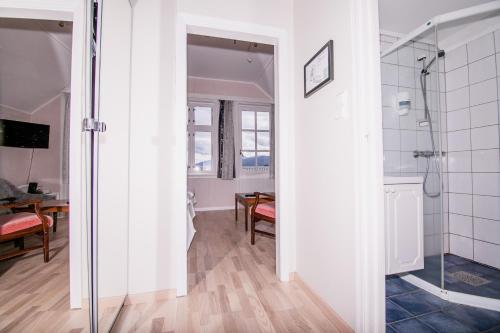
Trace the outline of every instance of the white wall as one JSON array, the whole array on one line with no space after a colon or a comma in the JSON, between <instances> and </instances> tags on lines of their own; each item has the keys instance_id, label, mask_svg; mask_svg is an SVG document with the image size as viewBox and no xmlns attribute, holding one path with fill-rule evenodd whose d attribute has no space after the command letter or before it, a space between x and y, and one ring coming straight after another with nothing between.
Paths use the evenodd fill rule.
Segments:
<instances>
[{"instance_id":1,"label":"white wall","mask_svg":"<svg viewBox=\"0 0 500 333\"><path fill-rule=\"evenodd\" d=\"M295 60L296 146L297 246L297 271L307 284L354 328L355 322L355 242L354 200L354 159L353 155L354 143L352 118L334 120L336 94L350 89L352 72L350 18L350 1L317 0L312 7L310 1L296 0L294 9L295 39ZM303 96L303 65L330 39L334 40L334 81L305 100Z\"/></svg>"},{"instance_id":2,"label":"white wall","mask_svg":"<svg viewBox=\"0 0 500 333\"><path fill-rule=\"evenodd\" d=\"M250 0L231 2L219 0L208 3L200 0L178 1L140 0L134 8L132 72L131 159L130 182L130 217L129 290L130 294L166 289L176 288L182 283L179 271L184 263L180 262L182 254L178 252L175 219L185 208L185 198L179 198L178 193L182 193L181 180L185 184L185 179L173 179L174 175L179 174L172 162L179 157L176 146L179 140L185 140L185 129L172 128L181 115L174 114L174 103L175 25L178 12L266 25L279 28L291 33L292 27L292 3L288 0L279 0L270 2L265 0Z\"/></svg>"},{"instance_id":3,"label":"white wall","mask_svg":"<svg viewBox=\"0 0 500 333\"><path fill-rule=\"evenodd\" d=\"M202 94L223 99L223 98L228 97L234 98L235 97L239 97L243 99L255 99L261 101L272 101L272 97L265 92L260 86L252 82L236 81L225 80L209 78L193 77L188 77L188 94Z\"/></svg>"}]
</instances>

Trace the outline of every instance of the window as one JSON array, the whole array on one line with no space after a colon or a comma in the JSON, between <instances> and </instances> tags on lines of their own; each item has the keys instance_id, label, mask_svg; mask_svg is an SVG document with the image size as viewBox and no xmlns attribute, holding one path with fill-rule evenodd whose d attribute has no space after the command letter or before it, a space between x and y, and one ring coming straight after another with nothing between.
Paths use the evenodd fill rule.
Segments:
<instances>
[{"instance_id":1,"label":"window","mask_svg":"<svg viewBox=\"0 0 500 333\"><path fill-rule=\"evenodd\" d=\"M241 166L243 173L265 173L269 172L271 144L270 121L270 107L258 105L240 105L240 113L241 143L240 148L241 162Z\"/></svg>"},{"instance_id":2,"label":"window","mask_svg":"<svg viewBox=\"0 0 500 333\"><path fill-rule=\"evenodd\" d=\"M216 141L216 119L217 112L215 103L209 102L201 102L191 101L188 105L188 174L214 174L216 171L216 152L217 148Z\"/></svg>"}]
</instances>

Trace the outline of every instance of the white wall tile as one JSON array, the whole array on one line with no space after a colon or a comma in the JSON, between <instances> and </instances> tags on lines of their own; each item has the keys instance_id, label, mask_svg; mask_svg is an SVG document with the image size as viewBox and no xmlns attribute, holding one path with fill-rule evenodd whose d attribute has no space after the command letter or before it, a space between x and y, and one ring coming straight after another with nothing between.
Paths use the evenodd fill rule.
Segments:
<instances>
[{"instance_id":1,"label":"white wall tile","mask_svg":"<svg viewBox=\"0 0 500 333\"><path fill-rule=\"evenodd\" d=\"M424 255L425 257L437 255L441 253L441 239L440 235L427 235L429 236L424 236Z\"/></svg>"},{"instance_id":2,"label":"white wall tile","mask_svg":"<svg viewBox=\"0 0 500 333\"><path fill-rule=\"evenodd\" d=\"M401 172L407 173L410 172L417 172L417 159L413 157L413 153L412 152L408 152L402 151L401 154Z\"/></svg>"},{"instance_id":3,"label":"white wall tile","mask_svg":"<svg viewBox=\"0 0 500 333\"><path fill-rule=\"evenodd\" d=\"M417 149L417 141L416 143L417 137L417 132L415 131L405 130L401 130L401 151L412 151L416 149Z\"/></svg>"},{"instance_id":4,"label":"white wall tile","mask_svg":"<svg viewBox=\"0 0 500 333\"><path fill-rule=\"evenodd\" d=\"M383 116L383 127L384 129L388 128L393 129L399 129L399 117L400 117L395 110L391 107L384 107L382 108Z\"/></svg>"},{"instance_id":5,"label":"white wall tile","mask_svg":"<svg viewBox=\"0 0 500 333\"><path fill-rule=\"evenodd\" d=\"M497 53L500 52L500 30L498 30L494 32L494 36L496 51Z\"/></svg>"},{"instance_id":6,"label":"white wall tile","mask_svg":"<svg viewBox=\"0 0 500 333\"><path fill-rule=\"evenodd\" d=\"M491 220L478 218L474 218L474 238L480 240L494 243L500 245L500 221Z\"/></svg>"},{"instance_id":7,"label":"white wall tile","mask_svg":"<svg viewBox=\"0 0 500 333\"><path fill-rule=\"evenodd\" d=\"M432 145L429 132L427 131L417 131L417 146L416 146L418 150L430 150L432 149Z\"/></svg>"},{"instance_id":8,"label":"white wall tile","mask_svg":"<svg viewBox=\"0 0 500 333\"><path fill-rule=\"evenodd\" d=\"M466 45L457 48L447 53L445 57L445 61L446 71L450 71L462 66L465 66L467 63L467 54Z\"/></svg>"},{"instance_id":9,"label":"white wall tile","mask_svg":"<svg viewBox=\"0 0 500 333\"><path fill-rule=\"evenodd\" d=\"M477 217L485 218L489 219L500 220L500 197L485 196L473 195L473 202L474 216Z\"/></svg>"},{"instance_id":10,"label":"white wall tile","mask_svg":"<svg viewBox=\"0 0 500 333\"><path fill-rule=\"evenodd\" d=\"M500 149L492 149L490 150L484 150L472 151L472 172L500 172Z\"/></svg>"},{"instance_id":11,"label":"white wall tile","mask_svg":"<svg viewBox=\"0 0 500 333\"><path fill-rule=\"evenodd\" d=\"M489 80L474 84L470 86L470 106L482 104L494 101L497 99L497 79L491 79Z\"/></svg>"},{"instance_id":12,"label":"white wall tile","mask_svg":"<svg viewBox=\"0 0 500 333\"><path fill-rule=\"evenodd\" d=\"M384 174L395 173L399 176L400 166L400 152L398 151L384 151L384 159L383 163L384 169Z\"/></svg>"},{"instance_id":13,"label":"white wall tile","mask_svg":"<svg viewBox=\"0 0 500 333\"><path fill-rule=\"evenodd\" d=\"M468 68L469 67L465 66L464 67L460 67L446 73L446 91L450 91L467 86L469 83L468 72Z\"/></svg>"},{"instance_id":14,"label":"white wall tile","mask_svg":"<svg viewBox=\"0 0 500 333\"><path fill-rule=\"evenodd\" d=\"M472 41L467 44L468 62L471 63L475 61L495 53L493 34L489 32L489 34L483 36L477 39Z\"/></svg>"},{"instance_id":15,"label":"white wall tile","mask_svg":"<svg viewBox=\"0 0 500 333\"><path fill-rule=\"evenodd\" d=\"M457 193L461 193L472 194L472 174L470 173L449 173L448 179L449 181L449 192Z\"/></svg>"},{"instance_id":16,"label":"white wall tile","mask_svg":"<svg viewBox=\"0 0 500 333\"><path fill-rule=\"evenodd\" d=\"M399 151L401 147L400 142L400 132L401 131L397 130L388 129L383 132L383 142L384 150L397 150Z\"/></svg>"},{"instance_id":17,"label":"white wall tile","mask_svg":"<svg viewBox=\"0 0 500 333\"><path fill-rule=\"evenodd\" d=\"M496 56L496 69L497 75L500 75L500 54L497 53ZM500 45L499 46L500 48Z\"/></svg>"},{"instance_id":18,"label":"white wall tile","mask_svg":"<svg viewBox=\"0 0 500 333\"><path fill-rule=\"evenodd\" d=\"M453 214L449 214L449 232L455 234L463 236L472 238L473 232L472 217L468 216Z\"/></svg>"},{"instance_id":19,"label":"white wall tile","mask_svg":"<svg viewBox=\"0 0 500 333\"><path fill-rule=\"evenodd\" d=\"M493 55L475 62L469 65L469 80L470 84L472 84L487 80L496 77L496 62L495 55ZM468 67L463 67L466 68Z\"/></svg>"},{"instance_id":20,"label":"white wall tile","mask_svg":"<svg viewBox=\"0 0 500 333\"><path fill-rule=\"evenodd\" d=\"M401 116L399 118L400 128L403 129L411 130L415 131L416 129L416 110L412 109L411 109L407 115Z\"/></svg>"},{"instance_id":21,"label":"white wall tile","mask_svg":"<svg viewBox=\"0 0 500 333\"><path fill-rule=\"evenodd\" d=\"M468 238L452 234L450 234L449 247L450 245L450 253L469 259L473 260L473 242L471 238Z\"/></svg>"},{"instance_id":22,"label":"white wall tile","mask_svg":"<svg viewBox=\"0 0 500 333\"><path fill-rule=\"evenodd\" d=\"M386 56L381 58L381 61L382 63L397 64L398 59L397 56L397 52L392 52L392 53ZM381 45L381 51L384 51L389 48L392 44L391 42L383 42L382 40Z\"/></svg>"},{"instance_id":23,"label":"white wall tile","mask_svg":"<svg viewBox=\"0 0 500 333\"><path fill-rule=\"evenodd\" d=\"M382 84L392 85L397 86L398 84L398 66L392 64L388 64L382 63L381 66L381 80Z\"/></svg>"},{"instance_id":24,"label":"white wall tile","mask_svg":"<svg viewBox=\"0 0 500 333\"><path fill-rule=\"evenodd\" d=\"M470 130L461 130L459 131L449 132L448 135L448 151L459 151L470 150L471 145L470 144Z\"/></svg>"},{"instance_id":25,"label":"white wall tile","mask_svg":"<svg viewBox=\"0 0 500 333\"><path fill-rule=\"evenodd\" d=\"M415 69L413 68L400 66L398 67L399 73L399 85L400 87L404 87L415 88Z\"/></svg>"},{"instance_id":26,"label":"white wall tile","mask_svg":"<svg viewBox=\"0 0 500 333\"><path fill-rule=\"evenodd\" d=\"M474 260L481 263L494 267L499 268L500 270L500 246L498 245L488 243L479 241L474 241Z\"/></svg>"},{"instance_id":27,"label":"white wall tile","mask_svg":"<svg viewBox=\"0 0 500 333\"><path fill-rule=\"evenodd\" d=\"M449 172L471 172L471 151L463 151L461 152L449 152L447 155L447 164Z\"/></svg>"},{"instance_id":28,"label":"white wall tile","mask_svg":"<svg viewBox=\"0 0 500 333\"><path fill-rule=\"evenodd\" d=\"M449 193L449 212L464 215L472 216L472 196L467 194L463 194Z\"/></svg>"},{"instance_id":29,"label":"white wall tile","mask_svg":"<svg viewBox=\"0 0 500 333\"><path fill-rule=\"evenodd\" d=\"M500 197L500 177L500 173L473 173L473 193L476 194L485 195L496 196ZM500 205L500 198L498 203Z\"/></svg>"},{"instance_id":30,"label":"white wall tile","mask_svg":"<svg viewBox=\"0 0 500 333\"><path fill-rule=\"evenodd\" d=\"M453 91L446 94L446 103L447 111L452 111L469 107L469 90L468 86L463 88L459 89Z\"/></svg>"},{"instance_id":31,"label":"white wall tile","mask_svg":"<svg viewBox=\"0 0 500 333\"><path fill-rule=\"evenodd\" d=\"M384 85L382 85L382 105L388 107L394 107L395 96L396 97L397 96L398 88L394 86Z\"/></svg>"},{"instance_id":32,"label":"white wall tile","mask_svg":"<svg viewBox=\"0 0 500 333\"><path fill-rule=\"evenodd\" d=\"M498 124L498 104L496 101L489 103L483 104L476 106L470 108L471 118L471 127L477 127Z\"/></svg>"},{"instance_id":33,"label":"white wall tile","mask_svg":"<svg viewBox=\"0 0 500 333\"><path fill-rule=\"evenodd\" d=\"M397 50L398 56L398 64L403 66L414 67L415 60L414 51L413 47L409 46L406 46L401 48Z\"/></svg>"},{"instance_id":34,"label":"white wall tile","mask_svg":"<svg viewBox=\"0 0 500 333\"><path fill-rule=\"evenodd\" d=\"M473 150L499 148L499 128L496 124L492 126L490 126L475 128L471 129L471 146Z\"/></svg>"},{"instance_id":35,"label":"white wall tile","mask_svg":"<svg viewBox=\"0 0 500 333\"><path fill-rule=\"evenodd\" d=\"M453 131L466 129L470 128L470 112L468 108L466 109L458 110L450 112L447 113L447 130L449 131Z\"/></svg>"}]
</instances>

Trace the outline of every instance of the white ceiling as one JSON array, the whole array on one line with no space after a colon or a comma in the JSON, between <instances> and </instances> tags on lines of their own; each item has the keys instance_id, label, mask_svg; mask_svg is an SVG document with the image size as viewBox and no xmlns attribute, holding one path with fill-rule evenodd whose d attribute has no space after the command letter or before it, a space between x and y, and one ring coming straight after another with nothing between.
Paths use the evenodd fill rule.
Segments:
<instances>
[{"instance_id":1,"label":"white ceiling","mask_svg":"<svg viewBox=\"0 0 500 333\"><path fill-rule=\"evenodd\" d=\"M273 45L257 44L247 42L196 35L189 35L188 38L187 56L188 76L207 78L240 81L251 82L257 84L272 97L273 77L266 72L273 71Z\"/></svg>"},{"instance_id":2,"label":"white ceiling","mask_svg":"<svg viewBox=\"0 0 500 333\"><path fill-rule=\"evenodd\" d=\"M59 22L53 21L10 19L0 18L0 105L27 112L32 112L68 87L70 83L71 55L71 38L72 24L65 21L63 27L59 27Z\"/></svg>"},{"instance_id":3,"label":"white ceiling","mask_svg":"<svg viewBox=\"0 0 500 333\"><path fill-rule=\"evenodd\" d=\"M490 2L492 0L379 0L379 22L381 30L405 34L425 23L425 21L437 15L443 14L452 11Z\"/></svg>"}]
</instances>

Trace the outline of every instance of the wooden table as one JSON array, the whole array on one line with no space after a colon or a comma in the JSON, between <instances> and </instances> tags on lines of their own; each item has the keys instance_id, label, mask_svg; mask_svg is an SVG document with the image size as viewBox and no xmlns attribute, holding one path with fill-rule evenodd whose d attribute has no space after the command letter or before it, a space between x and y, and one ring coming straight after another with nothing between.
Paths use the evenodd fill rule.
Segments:
<instances>
[{"instance_id":1,"label":"wooden table","mask_svg":"<svg viewBox=\"0 0 500 333\"><path fill-rule=\"evenodd\" d=\"M45 200L47 201L42 201L40 208L41 212L45 214L50 213L52 214L53 222L53 232L56 232L57 228L57 216L59 212L68 213L69 211L69 202L66 200Z\"/></svg>"},{"instance_id":2,"label":"wooden table","mask_svg":"<svg viewBox=\"0 0 500 333\"><path fill-rule=\"evenodd\" d=\"M235 217L236 223L238 220L238 203L239 203L244 206L245 212L245 231L248 231L248 217L250 208L252 207L255 202L255 197L254 193L235 193ZM264 193L274 198L275 194L273 193ZM268 200L266 201L270 201L272 200Z\"/></svg>"}]
</instances>

